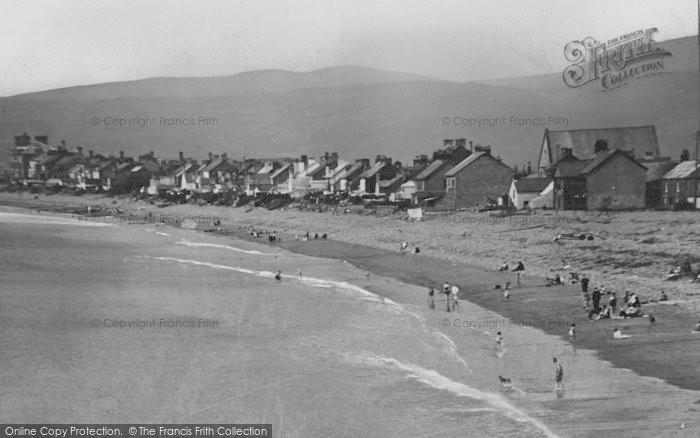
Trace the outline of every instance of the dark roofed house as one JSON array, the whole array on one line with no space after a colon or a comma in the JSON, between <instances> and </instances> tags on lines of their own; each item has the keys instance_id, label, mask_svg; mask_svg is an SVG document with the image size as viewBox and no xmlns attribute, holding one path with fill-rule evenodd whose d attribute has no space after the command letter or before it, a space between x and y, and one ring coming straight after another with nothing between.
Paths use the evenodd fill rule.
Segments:
<instances>
[{"instance_id":1,"label":"dark roofed house","mask_svg":"<svg viewBox=\"0 0 700 438\"><path fill-rule=\"evenodd\" d=\"M434 161L416 175L414 179L416 183L416 189L418 192L439 193L444 193L445 189L445 173L454 166L450 162L437 159Z\"/></svg>"},{"instance_id":2,"label":"dark roofed house","mask_svg":"<svg viewBox=\"0 0 700 438\"><path fill-rule=\"evenodd\" d=\"M538 176L545 176L546 170L562 157L564 149L569 149L578 159L591 159L598 151L595 146L602 141L609 145L609 149L618 149L628 152L634 157L651 159L659 156L659 149L655 126L640 126L636 127L629 127L594 129L562 130L553 130L545 129L538 162Z\"/></svg>"},{"instance_id":3,"label":"dark roofed house","mask_svg":"<svg viewBox=\"0 0 700 438\"><path fill-rule=\"evenodd\" d=\"M359 190L366 193L373 193L377 195L381 193L379 181L384 180L392 180L396 175L396 170L390 158L382 157L378 157L374 165L365 171L360 176L360 181Z\"/></svg>"},{"instance_id":4,"label":"dark roofed house","mask_svg":"<svg viewBox=\"0 0 700 438\"><path fill-rule=\"evenodd\" d=\"M602 149L590 159L582 160L561 160L547 170L554 179L554 208L564 210L604 210L635 209L644 208L646 196L646 173L647 169L627 152L619 149L610 150Z\"/></svg>"},{"instance_id":5,"label":"dark roofed house","mask_svg":"<svg viewBox=\"0 0 700 438\"><path fill-rule=\"evenodd\" d=\"M664 206L668 208L683 207L685 203L691 205L696 203L695 196L700 196L700 191L698 186L699 170L695 160L687 160L679 163L663 176L663 192ZM698 208L697 203L695 208Z\"/></svg>"},{"instance_id":6,"label":"dark roofed house","mask_svg":"<svg viewBox=\"0 0 700 438\"><path fill-rule=\"evenodd\" d=\"M514 175L514 171L498 159L492 156L489 149L484 148L483 150L478 150L445 173L446 189L445 196L438 202L438 206L450 209L456 209L480 206L507 194L511 182Z\"/></svg>"}]
</instances>

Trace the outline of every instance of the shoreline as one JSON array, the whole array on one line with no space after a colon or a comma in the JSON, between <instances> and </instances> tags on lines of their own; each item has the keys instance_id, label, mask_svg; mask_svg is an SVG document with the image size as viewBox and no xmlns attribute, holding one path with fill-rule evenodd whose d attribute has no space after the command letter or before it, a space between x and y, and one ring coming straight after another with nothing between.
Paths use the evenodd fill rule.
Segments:
<instances>
[{"instance_id":1,"label":"shoreline","mask_svg":"<svg viewBox=\"0 0 700 438\"><path fill-rule=\"evenodd\" d=\"M567 339L568 323L576 322L577 332L576 347L594 351L598 357L618 368L628 369L646 377L654 377L684 389L700 391L700 335L689 333L698 316L680 305L646 304L644 310L655 315L656 323L652 325L647 318L602 320L590 322L582 308L580 286L543 286L543 280L526 272L522 288L512 288L510 301L504 301L500 290L493 290L493 285L513 280L512 273L502 273L486 270L478 266L467 266L464 262L437 257L424 251L417 255L402 254L397 251L340 240L332 232L329 240L310 240L306 242L296 240L288 228L279 234L283 240L272 243L248 236L246 230L251 224L241 209L229 209L228 216L235 215L231 224L231 217L222 220L229 228L227 232L213 232L209 234L231 235L237 238L281 248L299 254L345 261L360 269L381 276L394 278L408 284L438 289L445 280L460 285L460 298L497 313L511 321L538 324L532 328L538 328L549 334ZM212 207L204 208L186 205L163 209L148 205L142 206L130 202L129 208L137 207L139 211L169 214L190 210L203 211L201 215L207 215L212 211L220 210L223 217L224 207ZM612 339L612 327L619 327L634 337L622 343ZM40 200L27 199L20 207L41 209L47 202ZM84 203L84 199L74 198L74 204ZM0 204L8 204L7 200L0 197ZM452 315L441 310L447 319Z\"/></svg>"}]
</instances>

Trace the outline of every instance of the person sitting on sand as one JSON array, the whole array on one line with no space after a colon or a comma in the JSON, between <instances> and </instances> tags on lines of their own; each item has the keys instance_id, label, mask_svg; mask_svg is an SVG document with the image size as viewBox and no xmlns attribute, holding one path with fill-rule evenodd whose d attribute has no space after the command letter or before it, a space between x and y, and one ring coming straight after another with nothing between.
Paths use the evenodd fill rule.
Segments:
<instances>
[{"instance_id":1,"label":"person sitting on sand","mask_svg":"<svg viewBox=\"0 0 700 438\"><path fill-rule=\"evenodd\" d=\"M606 318L606 319L610 319L612 315L610 306L606 305L601 313L599 314L601 319Z\"/></svg>"},{"instance_id":2,"label":"person sitting on sand","mask_svg":"<svg viewBox=\"0 0 700 438\"><path fill-rule=\"evenodd\" d=\"M281 274L281 270L278 270L276 274L275 275L275 279L277 282L281 282L282 277Z\"/></svg>"},{"instance_id":3,"label":"person sitting on sand","mask_svg":"<svg viewBox=\"0 0 700 438\"><path fill-rule=\"evenodd\" d=\"M615 328L613 331L613 338L616 339L626 339L631 338L631 336L622 334L621 330L619 328Z\"/></svg>"},{"instance_id":4,"label":"person sitting on sand","mask_svg":"<svg viewBox=\"0 0 700 438\"><path fill-rule=\"evenodd\" d=\"M567 263L568 262L564 259L561 260L561 265L560 269L563 270L567 270L571 268L571 266Z\"/></svg>"},{"instance_id":5,"label":"person sitting on sand","mask_svg":"<svg viewBox=\"0 0 700 438\"><path fill-rule=\"evenodd\" d=\"M629 302L628 303L629 306L634 307L641 308L641 303L639 298L635 292L630 298Z\"/></svg>"},{"instance_id":6,"label":"person sitting on sand","mask_svg":"<svg viewBox=\"0 0 700 438\"><path fill-rule=\"evenodd\" d=\"M509 270L509 266L507 262L504 261L504 262L500 268L499 267L498 271L507 271Z\"/></svg>"},{"instance_id":7,"label":"person sitting on sand","mask_svg":"<svg viewBox=\"0 0 700 438\"><path fill-rule=\"evenodd\" d=\"M516 267L516 268L513 269L514 272L522 271L526 270L525 269L524 265L522 261L519 261Z\"/></svg>"},{"instance_id":8,"label":"person sitting on sand","mask_svg":"<svg viewBox=\"0 0 700 438\"><path fill-rule=\"evenodd\" d=\"M419 247L415 247L414 252L415 254L419 254L420 253L420 249Z\"/></svg>"},{"instance_id":9,"label":"person sitting on sand","mask_svg":"<svg viewBox=\"0 0 700 438\"><path fill-rule=\"evenodd\" d=\"M625 309L621 310L619 315L624 318L637 317L642 316L641 309L638 307L636 307L629 306Z\"/></svg>"},{"instance_id":10,"label":"person sitting on sand","mask_svg":"<svg viewBox=\"0 0 700 438\"><path fill-rule=\"evenodd\" d=\"M662 290L660 296L659 301L668 301L669 299L665 292L665 291Z\"/></svg>"}]
</instances>

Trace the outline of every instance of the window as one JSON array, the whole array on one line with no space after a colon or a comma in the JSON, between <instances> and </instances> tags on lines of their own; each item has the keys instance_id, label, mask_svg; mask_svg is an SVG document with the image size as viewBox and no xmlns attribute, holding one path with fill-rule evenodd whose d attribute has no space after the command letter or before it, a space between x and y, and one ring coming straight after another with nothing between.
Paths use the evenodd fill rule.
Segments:
<instances>
[{"instance_id":1,"label":"window","mask_svg":"<svg viewBox=\"0 0 700 438\"><path fill-rule=\"evenodd\" d=\"M449 192L450 189L454 189L456 185L456 178L452 177L448 177L446 180L446 188Z\"/></svg>"}]
</instances>

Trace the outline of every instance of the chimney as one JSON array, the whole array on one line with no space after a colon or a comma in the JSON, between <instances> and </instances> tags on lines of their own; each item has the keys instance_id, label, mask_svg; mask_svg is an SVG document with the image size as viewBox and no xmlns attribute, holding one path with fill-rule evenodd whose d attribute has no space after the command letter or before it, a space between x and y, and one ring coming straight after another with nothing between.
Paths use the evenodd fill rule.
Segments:
<instances>
[{"instance_id":1,"label":"chimney","mask_svg":"<svg viewBox=\"0 0 700 438\"><path fill-rule=\"evenodd\" d=\"M453 140L451 139L443 139L443 147L451 146L453 144Z\"/></svg>"},{"instance_id":2,"label":"chimney","mask_svg":"<svg viewBox=\"0 0 700 438\"><path fill-rule=\"evenodd\" d=\"M87 151L89 152L89 156L90 158L94 157L94 151L92 150Z\"/></svg>"},{"instance_id":3,"label":"chimney","mask_svg":"<svg viewBox=\"0 0 700 438\"><path fill-rule=\"evenodd\" d=\"M155 157L154 152L152 149L149 154L153 159Z\"/></svg>"},{"instance_id":4,"label":"chimney","mask_svg":"<svg viewBox=\"0 0 700 438\"><path fill-rule=\"evenodd\" d=\"M474 149L475 152L483 152L487 155L491 155L491 150L490 146L482 146L478 144L477 144Z\"/></svg>"},{"instance_id":5,"label":"chimney","mask_svg":"<svg viewBox=\"0 0 700 438\"><path fill-rule=\"evenodd\" d=\"M654 157L654 153L651 151L648 151L644 152L644 159L649 160L653 159Z\"/></svg>"},{"instance_id":6,"label":"chimney","mask_svg":"<svg viewBox=\"0 0 700 438\"><path fill-rule=\"evenodd\" d=\"M365 169L369 168L370 166L370 159L366 158L362 158L364 159L356 159L356 162L362 163L362 167Z\"/></svg>"},{"instance_id":7,"label":"chimney","mask_svg":"<svg viewBox=\"0 0 700 438\"><path fill-rule=\"evenodd\" d=\"M689 150L684 148L680 156L680 160L681 162L690 160L690 157Z\"/></svg>"},{"instance_id":8,"label":"chimney","mask_svg":"<svg viewBox=\"0 0 700 438\"><path fill-rule=\"evenodd\" d=\"M466 145L466 139L464 138L460 138L455 140L455 146L458 147L465 147Z\"/></svg>"},{"instance_id":9,"label":"chimney","mask_svg":"<svg viewBox=\"0 0 700 438\"><path fill-rule=\"evenodd\" d=\"M598 139L595 143L594 148L594 153L596 154L603 151L607 151L608 149L608 145L607 141L602 139Z\"/></svg>"},{"instance_id":10,"label":"chimney","mask_svg":"<svg viewBox=\"0 0 700 438\"><path fill-rule=\"evenodd\" d=\"M77 146L77 151L78 155L82 155L83 153L83 147L81 146Z\"/></svg>"},{"instance_id":11,"label":"chimney","mask_svg":"<svg viewBox=\"0 0 700 438\"><path fill-rule=\"evenodd\" d=\"M474 152L473 141L470 140L469 143L469 149L472 154Z\"/></svg>"},{"instance_id":12,"label":"chimney","mask_svg":"<svg viewBox=\"0 0 700 438\"><path fill-rule=\"evenodd\" d=\"M122 150L118 153L120 153L120 159L124 159L124 151Z\"/></svg>"},{"instance_id":13,"label":"chimney","mask_svg":"<svg viewBox=\"0 0 700 438\"><path fill-rule=\"evenodd\" d=\"M213 159L213 155L212 152L209 152L208 155L209 160L212 160Z\"/></svg>"},{"instance_id":14,"label":"chimney","mask_svg":"<svg viewBox=\"0 0 700 438\"><path fill-rule=\"evenodd\" d=\"M228 160L228 156L226 152L222 153L221 152L221 156L222 160Z\"/></svg>"},{"instance_id":15,"label":"chimney","mask_svg":"<svg viewBox=\"0 0 700 438\"><path fill-rule=\"evenodd\" d=\"M308 167L308 156L306 155L301 155L301 162L304 163L305 168L307 165Z\"/></svg>"},{"instance_id":16,"label":"chimney","mask_svg":"<svg viewBox=\"0 0 700 438\"><path fill-rule=\"evenodd\" d=\"M66 149L66 142L65 140L61 140L61 149L64 150Z\"/></svg>"},{"instance_id":17,"label":"chimney","mask_svg":"<svg viewBox=\"0 0 700 438\"><path fill-rule=\"evenodd\" d=\"M179 160L181 163L184 162L184 154L181 150L179 153Z\"/></svg>"},{"instance_id":18,"label":"chimney","mask_svg":"<svg viewBox=\"0 0 700 438\"><path fill-rule=\"evenodd\" d=\"M562 148L560 149L561 157L562 159L566 158L570 158L574 155L573 154L572 148Z\"/></svg>"}]
</instances>

